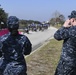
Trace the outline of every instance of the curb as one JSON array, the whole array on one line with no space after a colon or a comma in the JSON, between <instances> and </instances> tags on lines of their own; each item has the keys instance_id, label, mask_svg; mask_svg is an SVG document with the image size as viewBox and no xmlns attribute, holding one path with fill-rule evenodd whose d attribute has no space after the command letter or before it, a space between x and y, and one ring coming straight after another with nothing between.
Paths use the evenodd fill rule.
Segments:
<instances>
[{"instance_id":1,"label":"curb","mask_svg":"<svg viewBox=\"0 0 76 75\"><path fill-rule=\"evenodd\" d=\"M25 58L29 57L37 51L41 49L40 48L44 47L46 45L50 42L51 39L54 39L54 37L51 37L51 38L44 42L43 43L42 45L30 53L30 55L25 56Z\"/></svg>"}]
</instances>

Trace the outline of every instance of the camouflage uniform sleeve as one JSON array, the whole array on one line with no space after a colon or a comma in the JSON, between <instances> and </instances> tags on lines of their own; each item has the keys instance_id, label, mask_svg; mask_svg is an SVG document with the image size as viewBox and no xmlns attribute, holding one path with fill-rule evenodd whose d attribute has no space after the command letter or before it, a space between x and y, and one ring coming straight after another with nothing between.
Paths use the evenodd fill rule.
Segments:
<instances>
[{"instance_id":1,"label":"camouflage uniform sleeve","mask_svg":"<svg viewBox=\"0 0 76 75\"><path fill-rule=\"evenodd\" d=\"M1 41L0 42L0 58L2 55L2 49L3 45Z\"/></svg>"},{"instance_id":2,"label":"camouflage uniform sleeve","mask_svg":"<svg viewBox=\"0 0 76 75\"><path fill-rule=\"evenodd\" d=\"M61 27L61 28L56 31L54 35L54 38L58 40L63 40L69 38L69 30L70 28Z\"/></svg>"},{"instance_id":3,"label":"camouflage uniform sleeve","mask_svg":"<svg viewBox=\"0 0 76 75\"><path fill-rule=\"evenodd\" d=\"M29 55L31 53L32 49L32 45L29 39L26 37L26 41L24 45L24 55Z\"/></svg>"}]
</instances>

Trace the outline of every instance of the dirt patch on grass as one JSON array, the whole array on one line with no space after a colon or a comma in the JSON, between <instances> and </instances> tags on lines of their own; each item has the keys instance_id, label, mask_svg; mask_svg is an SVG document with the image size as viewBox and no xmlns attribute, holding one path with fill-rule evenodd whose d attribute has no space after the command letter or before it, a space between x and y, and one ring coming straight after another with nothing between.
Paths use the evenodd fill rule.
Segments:
<instances>
[{"instance_id":1,"label":"dirt patch on grass","mask_svg":"<svg viewBox=\"0 0 76 75\"><path fill-rule=\"evenodd\" d=\"M28 75L54 75L55 70L60 57L61 49L62 45L62 41L59 41L61 42L54 40L56 39L51 39L53 40L49 40L51 41L46 45L42 47L38 50L26 58L27 66L27 71Z\"/></svg>"}]
</instances>

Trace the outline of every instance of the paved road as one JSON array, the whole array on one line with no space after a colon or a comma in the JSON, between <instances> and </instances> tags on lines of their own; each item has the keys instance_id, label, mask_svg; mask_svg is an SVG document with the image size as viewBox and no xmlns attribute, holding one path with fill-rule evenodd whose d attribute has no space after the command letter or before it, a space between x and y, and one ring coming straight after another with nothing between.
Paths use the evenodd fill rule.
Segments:
<instances>
[{"instance_id":1,"label":"paved road","mask_svg":"<svg viewBox=\"0 0 76 75\"><path fill-rule=\"evenodd\" d=\"M49 27L47 30L34 32L30 31L29 34L25 33L24 35L26 35L30 40L32 44L33 48L33 50L34 50L40 46L46 41L52 38L53 38L53 36L57 29L53 27Z\"/></svg>"}]
</instances>

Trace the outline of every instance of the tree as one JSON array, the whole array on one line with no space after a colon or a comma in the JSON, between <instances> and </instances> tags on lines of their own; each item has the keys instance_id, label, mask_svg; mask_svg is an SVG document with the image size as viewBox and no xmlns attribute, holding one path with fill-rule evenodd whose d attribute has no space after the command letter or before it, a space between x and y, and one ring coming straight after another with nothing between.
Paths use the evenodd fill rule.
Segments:
<instances>
[{"instance_id":1,"label":"tree","mask_svg":"<svg viewBox=\"0 0 76 75\"><path fill-rule=\"evenodd\" d=\"M65 20L65 18L63 14L62 13L59 17L61 22L61 24L63 24Z\"/></svg>"},{"instance_id":2,"label":"tree","mask_svg":"<svg viewBox=\"0 0 76 75\"><path fill-rule=\"evenodd\" d=\"M53 14L53 18L50 19L50 23L53 25L61 24L62 25L64 23L65 19L64 15L60 13L57 11L56 10Z\"/></svg>"},{"instance_id":3,"label":"tree","mask_svg":"<svg viewBox=\"0 0 76 75\"><path fill-rule=\"evenodd\" d=\"M55 18L51 18L50 20L50 24L53 25L55 25L55 20L56 22Z\"/></svg>"},{"instance_id":4,"label":"tree","mask_svg":"<svg viewBox=\"0 0 76 75\"><path fill-rule=\"evenodd\" d=\"M58 18L60 16L60 12L58 12L57 10L53 13L52 17L53 15L53 18Z\"/></svg>"},{"instance_id":5,"label":"tree","mask_svg":"<svg viewBox=\"0 0 76 75\"><path fill-rule=\"evenodd\" d=\"M4 8L0 8L0 29L3 28L7 27L6 23L8 15L3 9Z\"/></svg>"},{"instance_id":6,"label":"tree","mask_svg":"<svg viewBox=\"0 0 76 75\"><path fill-rule=\"evenodd\" d=\"M33 23L36 24L41 24L41 22L32 20L22 20L24 19L20 20L20 28L24 28L28 26L28 25Z\"/></svg>"}]
</instances>

